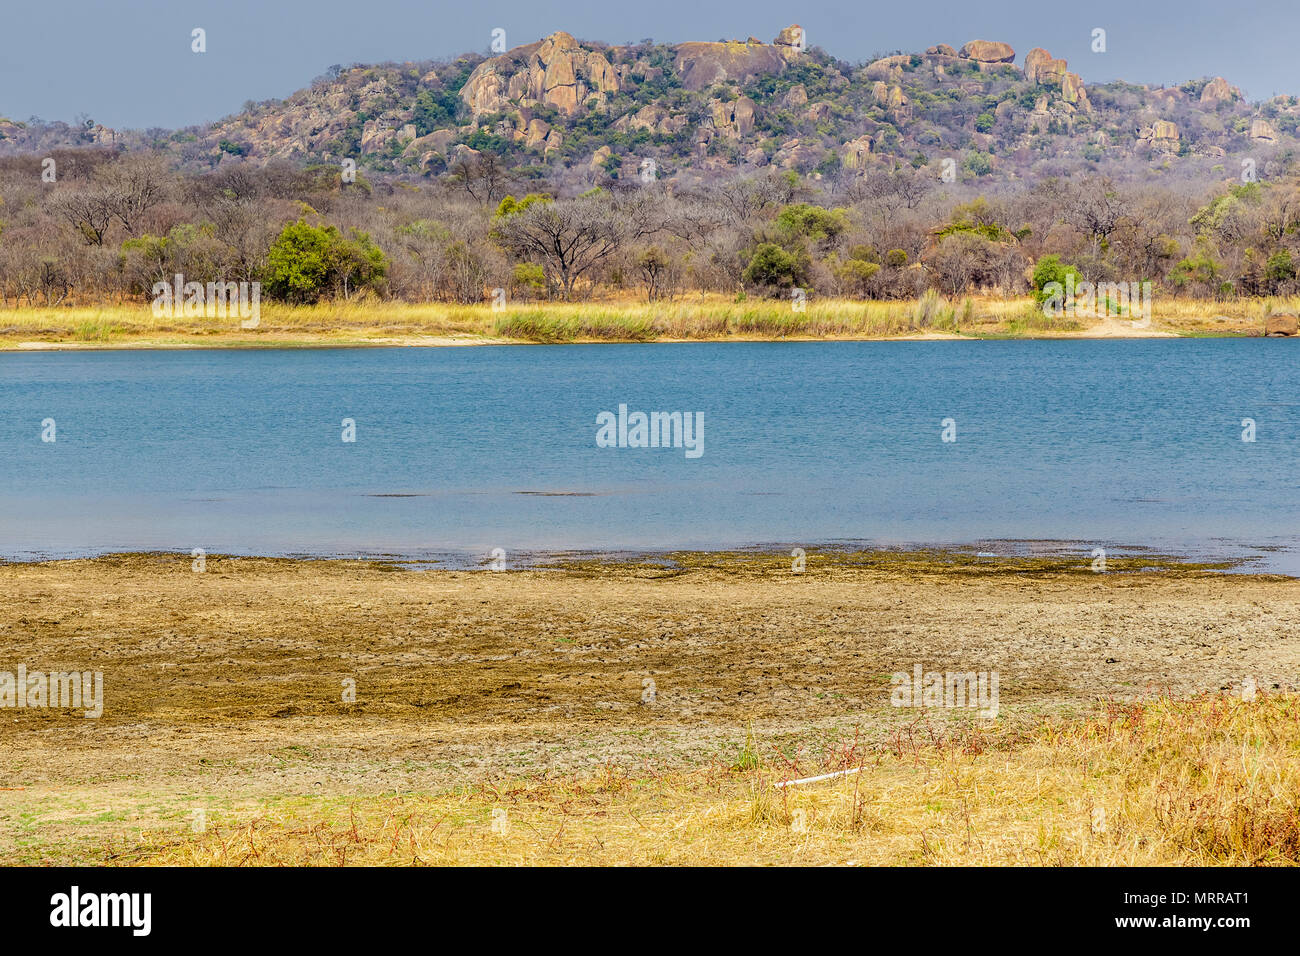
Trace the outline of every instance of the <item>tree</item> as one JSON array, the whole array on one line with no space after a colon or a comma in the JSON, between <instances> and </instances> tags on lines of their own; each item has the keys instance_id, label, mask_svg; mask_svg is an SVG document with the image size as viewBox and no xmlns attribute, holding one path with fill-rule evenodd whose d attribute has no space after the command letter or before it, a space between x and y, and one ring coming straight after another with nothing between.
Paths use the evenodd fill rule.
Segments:
<instances>
[{"instance_id":1,"label":"tree","mask_svg":"<svg viewBox=\"0 0 1300 956\"><path fill-rule=\"evenodd\" d=\"M1098 257L1102 244L1107 242L1133 204L1117 190L1110 180L1105 178L1091 177L1067 192L1062 208L1062 218L1091 239L1093 260Z\"/></svg>"},{"instance_id":2,"label":"tree","mask_svg":"<svg viewBox=\"0 0 1300 956\"><path fill-rule=\"evenodd\" d=\"M942 238L927 256L927 261L945 292L951 295L958 295L976 282L987 246L991 244L979 235L971 232L958 232Z\"/></svg>"},{"instance_id":3,"label":"tree","mask_svg":"<svg viewBox=\"0 0 1300 956\"><path fill-rule=\"evenodd\" d=\"M1191 254L1178 262L1170 272L1169 281L1178 291L1198 295L1225 296L1231 293L1231 283L1223 279L1223 264L1216 259L1211 244L1202 236Z\"/></svg>"},{"instance_id":4,"label":"tree","mask_svg":"<svg viewBox=\"0 0 1300 956\"><path fill-rule=\"evenodd\" d=\"M1281 249L1269 257L1266 264L1265 273L1270 286L1275 290L1280 291L1283 286L1296 278L1297 270L1289 250Z\"/></svg>"},{"instance_id":5,"label":"tree","mask_svg":"<svg viewBox=\"0 0 1300 956\"><path fill-rule=\"evenodd\" d=\"M774 296L780 292L804 284L804 265L796 254L788 251L776 243L760 243L743 272L742 278L745 283L761 287Z\"/></svg>"},{"instance_id":6,"label":"tree","mask_svg":"<svg viewBox=\"0 0 1300 956\"><path fill-rule=\"evenodd\" d=\"M1051 293L1045 292L1045 287L1052 283L1058 283L1063 289L1066 284L1068 276L1073 275L1075 285L1079 282L1080 274L1076 267L1062 263L1059 256L1054 254L1041 257L1036 264L1033 272L1032 281L1037 301L1041 304L1051 297Z\"/></svg>"},{"instance_id":7,"label":"tree","mask_svg":"<svg viewBox=\"0 0 1300 956\"><path fill-rule=\"evenodd\" d=\"M449 180L462 186L469 195L481 203L489 203L497 201L504 193L509 184L510 174L497 155L489 152L464 155L452 164L449 171Z\"/></svg>"},{"instance_id":8,"label":"tree","mask_svg":"<svg viewBox=\"0 0 1300 956\"><path fill-rule=\"evenodd\" d=\"M549 284L567 300L572 298L575 283L599 264L619 250L624 238L623 223L606 197L598 195L573 200L551 201L540 197L529 202L527 196L523 203L503 202L492 233L509 252L524 261L536 262L542 265Z\"/></svg>"},{"instance_id":9,"label":"tree","mask_svg":"<svg viewBox=\"0 0 1300 956\"><path fill-rule=\"evenodd\" d=\"M862 176L856 178L845 187L845 193L850 202L864 204L880 229L889 229L901 211L914 209L920 204L931 189L930 179L911 169L898 169L890 171L872 169Z\"/></svg>"},{"instance_id":10,"label":"tree","mask_svg":"<svg viewBox=\"0 0 1300 956\"><path fill-rule=\"evenodd\" d=\"M637 259L637 265L643 277L646 286L648 302L656 302L660 297L665 275L671 270L672 264L671 259L657 246L645 250Z\"/></svg>"},{"instance_id":11,"label":"tree","mask_svg":"<svg viewBox=\"0 0 1300 956\"><path fill-rule=\"evenodd\" d=\"M824 243L837 237L847 228L848 220L842 209L828 210L821 207L802 203L786 205L777 216L776 223L778 230L792 239L799 238L809 240L816 243Z\"/></svg>"},{"instance_id":12,"label":"tree","mask_svg":"<svg viewBox=\"0 0 1300 956\"><path fill-rule=\"evenodd\" d=\"M378 288L387 273L387 260L381 249L373 242L370 234L353 228L346 239L331 227L327 227L332 231L328 248L328 275L336 294L341 293L345 300L354 292L367 288Z\"/></svg>"},{"instance_id":13,"label":"tree","mask_svg":"<svg viewBox=\"0 0 1300 956\"><path fill-rule=\"evenodd\" d=\"M835 275L850 293L860 297L867 295L870 282L881 269L881 265L862 257L860 252L856 251L851 257L841 263L835 264Z\"/></svg>"},{"instance_id":14,"label":"tree","mask_svg":"<svg viewBox=\"0 0 1300 956\"><path fill-rule=\"evenodd\" d=\"M938 278L943 289L952 296L970 288L996 288L1005 294L1024 282L1019 278L1027 264L1015 243L991 241L976 231L962 231L946 235L927 255L927 263Z\"/></svg>"},{"instance_id":15,"label":"tree","mask_svg":"<svg viewBox=\"0 0 1300 956\"><path fill-rule=\"evenodd\" d=\"M436 93L431 90L423 90L417 96L413 104L412 117L418 136L423 136L440 129L450 128L456 125L456 114L459 108L459 98L455 93L447 91Z\"/></svg>"},{"instance_id":16,"label":"tree","mask_svg":"<svg viewBox=\"0 0 1300 956\"><path fill-rule=\"evenodd\" d=\"M215 238L212 225L195 226L189 223L182 223L173 227L166 236L144 235L126 240L121 246L120 267L129 288L136 293L148 292L159 281L170 283L174 275L183 274L187 281L225 281L229 275L230 248Z\"/></svg>"},{"instance_id":17,"label":"tree","mask_svg":"<svg viewBox=\"0 0 1300 956\"><path fill-rule=\"evenodd\" d=\"M145 213L165 199L168 175L162 159L146 154L129 156L97 170L97 177L103 188L102 199L108 211L121 222L127 232L134 235Z\"/></svg>"},{"instance_id":18,"label":"tree","mask_svg":"<svg viewBox=\"0 0 1300 956\"><path fill-rule=\"evenodd\" d=\"M963 163L963 168L976 176L984 176L990 174L993 168L991 156L978 150L974 150L968 154Z\"/></svg>"},{"instance_id":19,"label":"tree","mask_svg":"<svg viewBox=\"0 0 1300 956\"><path fill-rule=\"evenodd\" d=\"M402 225L395 230L395 238L405 256L405 263L409 266L410 288L398 292L429 298L434 296L445 273L447 246L451 240L451 233L441 222L429 219L417 219Z\"/></svg>"},{"instance_id":20,"label":"tree","mask_svg":"<svg viewBox=\"0 0 1300 956\"><path fill-rule=\"evenodd\" d=\"M51 207L56 214L72 225L87 245L102 246L106 232L114 216L106 200L102 190L95 188L60 191L51 201Z\"/></svg>"},{"instance_id":21,"label":"tree","mask_svg":"<svg viewBox=\"0 0 1300 956\"><path fill-rule=\"evenodd\" d=\"M452 296L459 303L470 304L482 301L487 273L481 256L476 248L460 240L455 240L447 246L446 257Z\"/></svg>"},{"instance_id":22,"label":"tree","mask_svg":"<svg viewBox=\"0 0 1300 956\"><path fill-rule=\"evenodd\" d=\"M770 207L786 204L792 200L798 179L791 174L770 174L765 176L736 180L723 184L716 192L716 198L726 220L732 224L741 224Z\"/></svg>"},{"instance_id":23,"label":"tree","mask_svg":"<svg viewBox=\"0 0 1300 956\"><path fill-rule=\"evenodd\" d=\"M269 250L266 283L268 296L299 304L314 303L329 291L346 297L363 287L376 287L387 273L387 261L382 251L373 243L368 234L354 230L351 238L344 238L334 226L315 227L301 220L286 226Z\"/></svg>"}]
</instances>

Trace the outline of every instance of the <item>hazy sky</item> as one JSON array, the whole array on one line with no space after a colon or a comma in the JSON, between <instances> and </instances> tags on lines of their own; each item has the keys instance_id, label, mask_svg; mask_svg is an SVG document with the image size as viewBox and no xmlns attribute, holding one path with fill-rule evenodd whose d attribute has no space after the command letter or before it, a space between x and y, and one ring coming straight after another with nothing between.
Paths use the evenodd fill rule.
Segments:
<instances>
[{"instance_id":1,"label":"hazy sky","mask_svg":"<svg viewBox=\"0 0 1300 956\"><path fill-rule=\"evenodd\" d=\"M209 121L239 110L245 101L285 97L336 63L434 59L488 47L493 27L504 28L510 47L529 42L561 28L581 38L619 43L648 38L667 42L755 37L769 42L782 27L796 21L806 29L810 43L852 63L895 50L918 51L941 41L958 46L973 38L1009 41L1020 64L1029 48L1042 46L1092 83L1121 78L1134 82L1176 84L1205 75L1224 75L1254 100L1280 93L1300 94L1300 70L1294 48L1300 32L1300 0L1097 0L1065 4L1046 0L857 0L853 2L753 0L603 0L599 2L524 0L449 3L427 0L0 0L0 116L70 120L83 112L105 125L124 127L174 127ZM191 53L191 29L206 29L207 53ZM1091 52L1092 30L1106 29L1107 53Z\"/></svg>"}]
</instances>

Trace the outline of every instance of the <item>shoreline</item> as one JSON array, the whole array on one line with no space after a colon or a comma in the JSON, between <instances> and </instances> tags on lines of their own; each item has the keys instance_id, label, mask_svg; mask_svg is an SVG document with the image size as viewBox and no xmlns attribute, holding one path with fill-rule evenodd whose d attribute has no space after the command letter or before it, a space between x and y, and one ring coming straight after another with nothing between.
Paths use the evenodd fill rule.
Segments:
<instances>
[{"instance_id":1,"label":"shoreline","mask_svg":"<svg viewBox=\"0 0 1300 956\"><path fill-rule=\"evenodd\" d=\"M775 300L735 300L722 296L650 303L633 300L519 303L497 311L489 305L348 301L299 306L264 303L257 328L245 328L232 316L159 317L145 304L0 308L0 353L58 350L451 347L486 345L729 342L900 341L1138 339L1185 337L1264 337L1264 314L1298 309L1291 299L1262 299L1232 304L1233 315L1222 314L1222 304L1198 300L1167 299L1158 314L1139 323L1121 316L1048 316L1027 298L967 297L959 311L955 300L936 315L916 300L815 300L799 313Z\"/></svg>"},{"instance_id":2,"label":"shoreline","mask_svg":"<svg viewBox=\"0 0 1300 956\"><path fill-rule=\"evenodd\" d=\"M1160 330L1121 332L1105 330L1084 330L1015 334L924 333L900 335L851 335L795 336L727 335L680 338L664 337L651 339L583 338L549 341L500 337L438 336L406 336L385 338L333 340L325 335L277 337L258 341L237 337L225 340L204 336L178 342L147 337L111 343L33 340L11 343L0 341L0 353L29 353L71 351L146 351L425 348L579 345L659 345L745 343L1006 341L1138 340L1219 338L1232 339L1263 337L1240 333L1200 334L1192 335Z\"/></svg>"},{"instance_id":3,"label":"shoreline","mask_svg":"<svg viewBox=\"0 0 1300 956\"><path fill-rule=\"evenodd\" d=\"M793 548L802 551L805 565L844 570L865 568L945 575L1028 573L1151 574L1187 574L1297 580L1300 574L1256 566L1264 548L1251 555L1172 550L1107 542L1069 542L1061 540L996 539L968 545L907 543L894 546L857 547L847 544L762 545L709 549L615 548L527 549L512 551L507 566L494 570L491 556L475 551L384 552L206 552L206 561L283 563L288 566L330 564L422 573L456 574L495 571L516 573L589 571L652 570L670 574L704 568L734 572L791 570ZM0 556L0 567L59 566L78 563L172 560L188 564L193 556L184 549L153 548L136 550L108 549L56 554L36 552ZM1093 571L1093 547L1105 547L1106 570Z\"/></svg>"}]
</instances>

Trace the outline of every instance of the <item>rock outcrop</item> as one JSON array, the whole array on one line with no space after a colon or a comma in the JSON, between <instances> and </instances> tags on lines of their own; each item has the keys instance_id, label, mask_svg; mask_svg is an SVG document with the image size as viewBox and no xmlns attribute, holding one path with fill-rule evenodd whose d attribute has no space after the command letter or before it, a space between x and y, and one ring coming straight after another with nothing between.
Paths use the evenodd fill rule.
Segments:
<instances>
[{"instance_id":1,"label":"rock outcrop","mask_svg":"<svg viewBox=\"0 0 1300 956\"><path fill-rule=\"evenodd\" d=\"M1250 123L1249 136L1252 141L1267 145L1277 143L1277 131L1268 121L1262 118L1256 118Z\"/></svg>"},{"instance_id":2,"label":"rock outcrop","mask_svg":"<svg viewBox=\"0 0 1300 956\"><path fill-rule=\"evenodd\" d=\"M1082 79L1078 74L1069 72L1067 59L1055 59L1044 48L1035 48L1026 55L1024 69L1027 80L1038 85L1053 86L1060 89L1061 101L1073 109L1090 112L1091 107Z\"/></svg>"},{"instance_id":3,"label":"rock outcrop","mask_svg":"<svg viewBox=\"0 0 1300 956\"><path fill-rule=\"evenodd\" d=\"M807 48L807 37L802 27L797 24L793 24L783 29L773 41L773 45L779 49L786 56L796 55Z\"/></svg>"},{"instance_id":4,"label":"rock outcrop","mask_svg":"<svg viewBox=\"0 0 1300 956\"><path fill-rule=\"evenodd\" d=\"M910 67L912 60L911 54L895 54L872 61L866 68L866 75L872 79L880 78L896 80L900 78L905 67Z\"/></svg>"},{"instance_id":5,"label":"rock outcrop","mask_svg":"<svg viewBox=\"0 0 1300 956\"><path fill-rule=\"evenodd\" d=\"M692 91L700 91L716 83L734 81L744 85L763 75L782 73L787 65L789 47L779 48L773 45L732 42L685 42L676 47L677 54L674 66L685 88Z\"/></svg>"},{"instance_id":6,"label":"rock outcrop","mask_svg":"<svg viewBox=\"0 0 1300 956\"><path fill-rule=\"evenodd\" d=\"M1161 151L1171 151L1179 148L1180 136L1176 125L1170 121L1158 120L1151 125L1139 130L1137 138L1139 143Z\"/></svg>"},{"instance_id":7,"label":"rock outcrop","mask_svg":"<svg viewBox=\"0 0 1300 956\"><path fill-rule=\"evenodd\" d=\"M711 111L714 128L737 140L753 131L756 105L751 99L742 96L730 103L722 102L714 103Z\"/></svg>"},{"instance_id":8,"label":"rock outcrop","mask_svg":"<svg viewBox=\"0 0 1300 956\"><path fill-rule=\"evenodd\" d=\"M1067 70L1067 59L1054 59L1044 48L1035 48L1026 55L1024 68L1027 81L1039 84L1060 84Z\"/></svg>"},{"instance_id":9,"label":"rock outcrop","mask_svg":"<svg viewBox=\"0 0 1300 956\"><path fill-rule=\"evenodd\" d=\"M1008 43L996 41L974 40L963 45L958 55L962 57L984 63L994 64L1001 63L1013 63L1015 58L1015 51Z\"/></svg>"},{"instance_id":10,"label":"rock outcrop","mask_svg":"<svg viewBox=\"0 0 1300 956\"><path fill-rule=\"evenodd\" d=\"M1062 75L1061 87L1062 101L1086 112L1091 110L1091 105L1081 78L1075 73L1067 72Z\"/></svg>"},{"instance_id":11,"label":"rock outcrop","mask_svg":"<svg viewBox=\"0 0 1300 956\"><path fill-rule=\"evenodd\" d=\"M826 153L819 145L804 142L799 138L795 138L782 143L772 160L773 165L783 169L809 169L821 160Z\"/></svg>"},{"instance_id":12,"label":"rock outcrop","mask_svg":"<svg viewBox=\"0 0 1300 956\"><path fill-rule=\"evenodd\" d=\"M797 108L807 104L808 100L806 89L803 84L797 84L788 91L782 100L783 105L788 107Z\"/></svg>"},{"instance_id":13,"label":"rock outcrop","mask_svg":"<svg viewBox=\"0 0 1300 956\"><path fill-rule=\"evenodd\" d=\"M525 132L525 148L536 148L544 146L551 131L550 125L539 118L533 118L529 122Z\"/></svg>"},{"instance_id":14,"label":"rock outcrop","mask_svg":"<svg viewBox=\"0 0 1300 956\"><path fill-rule=\"evenodd\" d=\"M864 135L845 144L841 152L841 162L844 167L850 169L863 169L869 164L872 145L870 136Z\"/></svg>"},{"instance_id":15,"label":"rock outcrop","mask_svg":"<svg viewBox=\"0 0 1300 956\"><path fill-rule=\"evenodd\" d=\"M601 96L617 92L620 87L617 73L599 50L585 48L570 34L558 31L540 42L519 47L483 62L472 72L461 91L461 97L475 117L516 107L526 107L542 104L552 106L567 115L573 115L592 93Z\"/></svg>"},{"instance_id":16,"label":"rock outcrop","mask_svg":"<svg viewBox=\"0 0 1300 956\"><path fill-rule=\"evenodd\" d=\"M959 50L937 43L922 54L896 52L853 68L809 46L806 33L792 25L768 43L757 39L617 46L581 41L562 31L487 59L473 53L452 61L357 66L336 71L281 101L266 101L172 141L164 148L185 164L207 165L285 157L325 163L364 156L374 170L436 175L472 144L529 165L559 151L565 159L553 169L560 179L569 167L590 180L586 163L606 130L612 154L598 167L608 173L651 155L687 182L742 165L800 169L815 177L827 175L820 163L837 156L845 170L908 161L942 143L966 142L1000 156L995 176L1021 176L1047 162L1064 175L1100 161L1095 149L1106 149L1106 162L1146 169L1152 153L1219 159L1264 150L1264 157L1300 150L1295 125L1300 109L1288 96L1252 107L1221 77L1180 88L1128 87L1093 106L1080 76L1040 46L1029 51L1019 74L1010 44L974 39ZM98 144L132 149L152 144L141 131L6 121L0 116L0 155L45 154L52 148ZM1097 122L1079 122L1082 113L1096 114ZM984 113L992 113L997 125L990 130ZM1184 141L1179 127L1196 131Z\"/></svg>"},{"instance_id":17,"label":"rock outcrop","mask_svg":"<svg viewBox=\"0 0 1300 956\"><path fill-rule=\"evenodd\" d=\"M1265 336L1294 336L1300 332L1300 320L1296 315L1283 313L1273 313L1266 319L1265 330Z\"/></svg>"},{"instance_id":18,"label":"rock outcrop","mask_svg":"<svg viewBox=\"0 0 1300 956\"><path fill-rule=\"evenodd\" d=\"M1223 77L1214 77L1204 88L1200 97L1200 104L1207 106L1214 106L1220 103L1229 103L1242 98L1241 90L1229 85Z\"/></svg>"},{"instance_id":19,"label":"rock outcrop","mask_svg":"<svg viewBox=\"0 0 1300 956\"><path fill-rule=\"evenodd\" d=\"M690 119L678 111L671 111L657 104L650 104L635 112L621 117L613 123L613 128L620 132L643 130L667 135L677 133L688 125Z\"/></svg>"}]
</instances>

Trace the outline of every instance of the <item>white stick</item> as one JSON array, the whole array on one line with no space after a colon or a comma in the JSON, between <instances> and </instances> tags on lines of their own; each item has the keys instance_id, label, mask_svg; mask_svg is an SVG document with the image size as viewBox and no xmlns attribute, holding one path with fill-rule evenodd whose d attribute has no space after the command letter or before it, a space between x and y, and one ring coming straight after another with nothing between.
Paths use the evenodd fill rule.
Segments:
<instances>
[{"instance_id":1,"label":"white stick","mask_svg":"<svg viewBox=\"0 0 1300 956\"><path fill-rule=\"evenodd\" d=\"M849 769L817 776L775 783L775 788L784 788L788 786L792 786L822 781L838 777L856 773L862 768L851 768Z\"/></svg>"}]
</instances>

